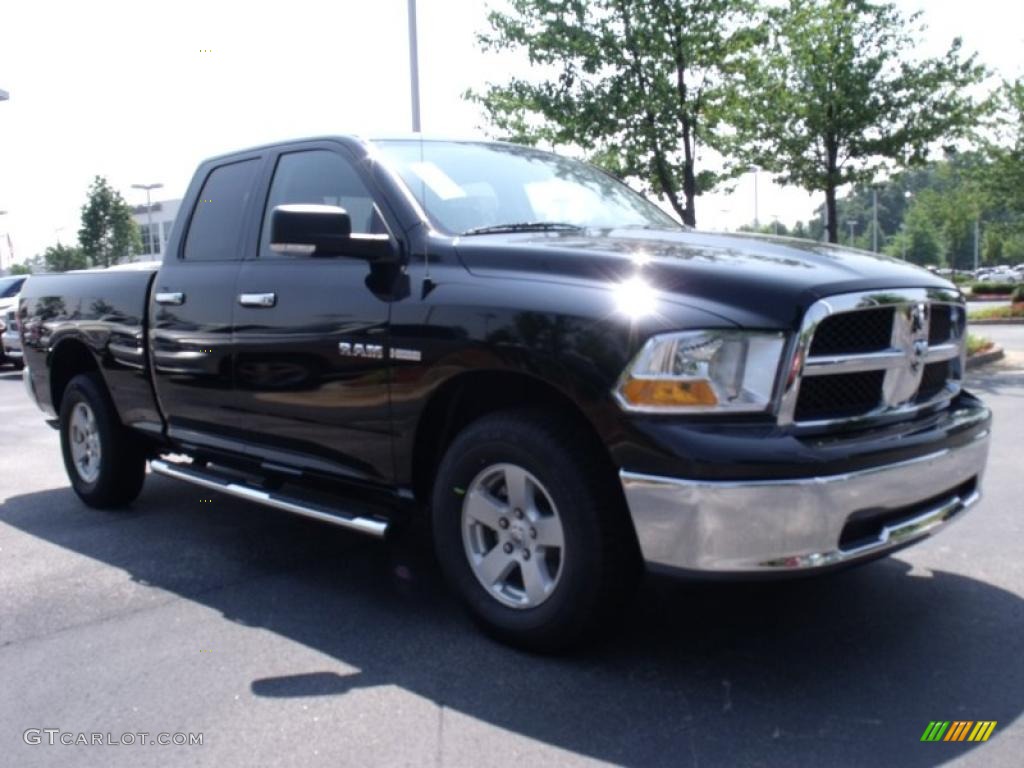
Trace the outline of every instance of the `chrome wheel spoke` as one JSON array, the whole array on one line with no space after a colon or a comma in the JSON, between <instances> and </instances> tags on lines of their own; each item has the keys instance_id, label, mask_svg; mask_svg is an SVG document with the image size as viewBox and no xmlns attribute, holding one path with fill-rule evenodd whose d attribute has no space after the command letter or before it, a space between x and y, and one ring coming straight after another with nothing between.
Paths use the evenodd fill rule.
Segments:
<instances>
[{"instance_id":1,"label":"chrome wheel spoke","mask_svg":"<svg viewBox=\"0 0 1024 768\"><path fill-rule=\"evenodd\" d=\"M533 531L536 535L533 542L543 547L563 548L564 544L562 527L557 517L551 516L546 516L538 518L531 523Z\"/></svg>"},{"instance_id":2,"label":"chrome wheel spoke","mask_svg":"<svg viewBox=\"0 0 1024 768\"><path fill-rule=\"evenodd\" d=\"M514 559L503 551L502 546L496 546L477 563L477 572L486 585L493 586L506 579L509 575L516 563Z\"/></svg>"},{"instance_id":3,"label":"chrome wheel spoke","mask_svg":"<svg viewBox=\"0 0 1024 768\"><path fill-rule=\"evenodd\" d=\"M513 465L506 465L504 472L509 504L514 509L524 511L533 507L533 489L527 472L521 468Z\"/></svg>"},{"instance_id":4,"label":"chrome wheel spoke","mask_svg":"<svg viewBox=\"0 0 1024 768\"><path fill-rule=\"evenodd\" d=\"M547 596L549 579L543 571L542 560L538 557L534 557L527 561L520 563L520 567L524 589L527 601L532 604L540 604Z\"/></svg>"},{"instance_id":5,"label":"chrome wheel spoke","mask_svg":"<svg viewBox=\"0 0 1024 768\"><path fill-rule=\"evenodd\" d=\"M507 507L498 500L482 489L476 489L467 494L464 509L465 513L482 524L494 530L499 530L499 521L509 513Z\"/></svg>"}]
</instances>

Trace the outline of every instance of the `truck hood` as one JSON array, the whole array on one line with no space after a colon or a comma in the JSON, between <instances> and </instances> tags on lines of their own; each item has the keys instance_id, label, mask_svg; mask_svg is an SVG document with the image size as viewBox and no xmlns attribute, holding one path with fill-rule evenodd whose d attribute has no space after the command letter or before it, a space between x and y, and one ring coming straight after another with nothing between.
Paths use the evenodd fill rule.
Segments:
<instances>
[{"instance_id":1,"label":"truck hood","mask_svg":"<svg viewBox=\"0 0 1024 768\"><path fill-rule=\"evenodd\" d=\"M637 276L661 294L662 298L706 310L745 327L795 328L809 304L827 295L884 288L924 287L953 288L952 284L922 269L886 256L804 240L777 237L708 233L688 230L664 231L619 229L564 233L525 233L463 237L455 242L459 254L469 272L485 276L565 282L605 283L611 289L617 284Z\"/></svg>"}]
</instances>

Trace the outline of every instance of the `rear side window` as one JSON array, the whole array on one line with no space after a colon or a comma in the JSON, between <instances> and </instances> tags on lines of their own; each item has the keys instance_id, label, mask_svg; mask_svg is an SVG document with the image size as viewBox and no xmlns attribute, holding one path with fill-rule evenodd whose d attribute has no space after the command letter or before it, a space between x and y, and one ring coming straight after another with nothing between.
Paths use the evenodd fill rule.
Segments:
<instances>
[{"instance_id":1,"label":"rear side window","mask_svg":"<svg viewBox=\"0 0 1024 768\"><path fill-rule=\"evenodd\" d=\"M253 191L259 160L251 159L215 168L208 176L203 186L191 220L185 243L184 256L185 260L236 260L241 258L242 251L240 242L243 216Z\"/></svg>"}]
</instances>

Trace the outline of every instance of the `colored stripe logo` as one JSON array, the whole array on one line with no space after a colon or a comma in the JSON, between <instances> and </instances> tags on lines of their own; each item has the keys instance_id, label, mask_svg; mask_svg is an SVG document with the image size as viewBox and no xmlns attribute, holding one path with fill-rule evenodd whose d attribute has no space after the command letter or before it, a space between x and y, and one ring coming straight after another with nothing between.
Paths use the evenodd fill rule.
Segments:
<instances>
[{"instance_id":1,"label":"colored stripe logo","mask_svg":"<svg viewBox=\"0 0 1024 768\"><path fill-rule=\"evenodd\" d=\"M930 721L920 740L925 741L983 742L988 740L995 728L997 721Z\"/></svg>"}]
</instances>

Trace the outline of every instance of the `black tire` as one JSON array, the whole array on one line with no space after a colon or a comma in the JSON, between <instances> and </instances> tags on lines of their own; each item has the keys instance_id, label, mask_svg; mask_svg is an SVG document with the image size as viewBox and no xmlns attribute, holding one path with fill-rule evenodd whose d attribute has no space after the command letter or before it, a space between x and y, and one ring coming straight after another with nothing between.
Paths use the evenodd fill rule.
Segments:
<instances>
[{"instance_id":1,"label":"black tire","mask_svg":"<svg viewBox=\"0 0 1024 768\"><path fill-rule=\"evenodd\" d=\"M557 652L600 636L602 622L613 616L632 592L641 571L637 545L614 470L596 447L581 440L579 428L549 412L527 409L487 415L466 427L448 448L439 468L432 500L432 522L437 555L444 574L475 620L490 634L503 642L532 651ZM463 509L468 490L496 466L522 468L539 482L556 509L565 543L557 581L539 604L512 608L485 588L475 573L464 538ZM512 580L525 578L512 567ZM517 546L514 554L524 557ZM499 519L504 527L510 521Z\"/></svg>"},{"instance_id":2,"label":"black tire","mask_svg":"<svg viewBox=\"0 0 1024 768\"><path fill-rule=\"evenodd\" d=\"M145 478L146 456L140 441L121 423L105 385L98 373L77 375L69 382L61 400L60 417L61 446L66 471L76 494L90 507L105 509L126 506L139 495ZM88 476L91 472L83 472L75 462L71 444L73 439L72 418L78 405L84 405L93 416L98 447L98 459L92 467L95 477Z\"/></svg>"},{"instance_id":3,"label":"black tire","mask_svg":"<svg viewBox=\"0 0 1024 768\"><path fill-rule=\"evenodd\" d=\"M15 370L21 371L24 367L24 362L20 359L10 361Z\"/></svg>"}]
</instances>

